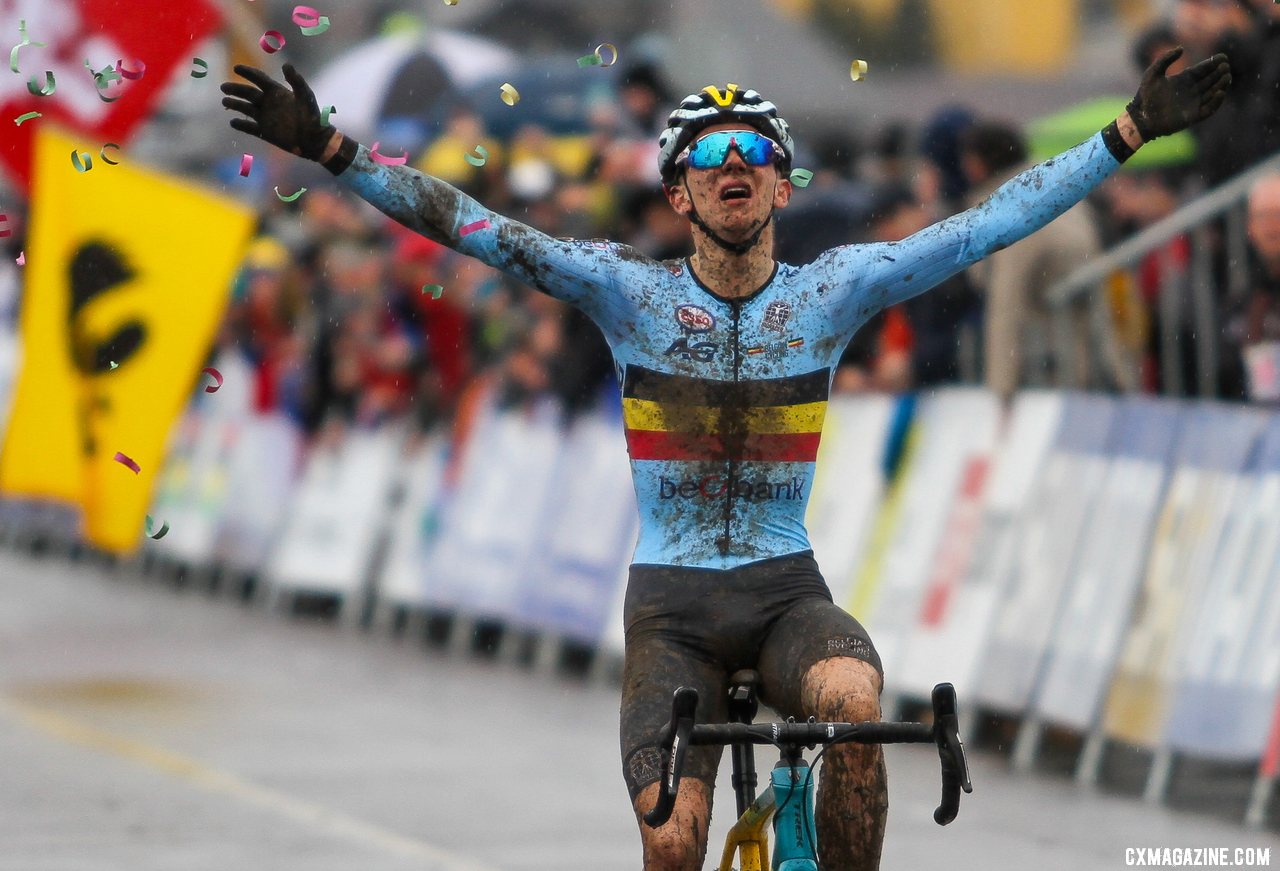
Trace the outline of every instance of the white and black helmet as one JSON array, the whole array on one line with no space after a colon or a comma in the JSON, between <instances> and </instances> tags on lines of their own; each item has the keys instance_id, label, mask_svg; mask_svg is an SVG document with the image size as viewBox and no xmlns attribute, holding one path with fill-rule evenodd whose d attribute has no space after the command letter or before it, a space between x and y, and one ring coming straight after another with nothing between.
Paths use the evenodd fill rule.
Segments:
<instances>
[{"instance_id":1,"label":"white and black helmet","mask_svg":"<svg viewBox=\"0 0 1280 871\"><path fill-rule=\"evenodd\" d=\"M668 118L667 125L659 137L659 168L664 184L672 184L677 174L676 159L704 128L717 124L738 121L752 127L778 144L784 153L783 171L789 173L794 155L794 147L787 122L778 116L776 106L751 89L740 89L738 85L729 83L724 91L714 86L707 86L700 91L685 97Z\"/></svg>"}]
</instances>

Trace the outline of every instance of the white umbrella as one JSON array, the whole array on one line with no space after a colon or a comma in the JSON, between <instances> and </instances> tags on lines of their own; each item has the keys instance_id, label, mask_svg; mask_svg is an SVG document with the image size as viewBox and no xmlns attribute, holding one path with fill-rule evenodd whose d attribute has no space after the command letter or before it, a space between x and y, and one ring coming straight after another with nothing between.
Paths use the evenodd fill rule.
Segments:
<instances>
[{"instance_id":1,"label":"white umbrella","mask_svg":"<svg viewBox=\"0 0 1280 871\"><path fill-rule=\"evenodd\" d=\"M452 90L449 86L466 87L484 79L517 68L519 58L513 51L484 38L441 30L420 34L398 34L377 37L358 44L321 69L310 83L321 105L332 105L338 108L333 122L359 140L376 136L386 102L397 97L389 92L408 65L428 58L436 62L448 79L441 91ZM421 103L425 111L434 101L432 94L421 94ZM437 79L430 86L440 86Z\"/></svg>"}]
</instances>

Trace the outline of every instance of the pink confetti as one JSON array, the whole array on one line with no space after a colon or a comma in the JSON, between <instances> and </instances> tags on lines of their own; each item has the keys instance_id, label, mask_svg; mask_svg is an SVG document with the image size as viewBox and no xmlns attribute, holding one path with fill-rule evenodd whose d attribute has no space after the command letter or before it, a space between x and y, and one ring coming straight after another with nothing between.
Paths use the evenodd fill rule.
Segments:
<instances>
[{"instance_id":1,"label":"pink confetti","mask_svg":"<svg viewBox=\"0 0 1280 871\"><path fill-rule=\"evenodd\" d=\"M370 156L376 162L385 165L402 165L408 162L408 152L399 157L390 157L380 154L378 150L380 142L375 141L370 150Z\"/></svg>"},{"instance_id":2,"label":"pink confetti","mask_svg":"<svg viewBox=\"0 0 1280 871\"><path fill-rule=\"evenodd\" d=\"M139 80L144 76L146 69L146 64L140 60L136 60L136 70L132 70L125 67L123 60L117 60L116 71L127 80Z\"/></svg>"},{"instance_id":3,"label":"pink confetti","mask_svg":"<svg viewBox=\"0 0 1280 871\"><path fill-rule=\"evenodd\" d=\"M118 451L114 456L114 460L128 468L136 474L140 473L140 467L136 462L126 455Z\"/></svg>"},{"instance_id":4,"label":"pink confetti","mask_svg":"<svg viewBox=\"0 0 1280 871\"><path fill-rule=\"evenodd\" d=\"M294 8L292 15L292 19L293 23L300 26L313 27L319 23L320 17L320 13L315 8L307 6L299 5Z\"/></svg>"},{"instance_id":5,"label":"pink confetti","mask_svg":"<svg viewBox=\"0 0 1280 871\"><path fill-rule=\"evenodd\" d=\"M240 165L239 174L243 177L249 177L254 158L251 154L243 153Z\"/></svg>"},{"instance_id":6,"label":"pink confetti","mask_svg":"<svg viewBox=\"0 0 1280 871\"><path fill-rule=\"evenodd\" d=\"M210 385L206 385L204 389L206 393L214 393L224 384L224 378L216 368L210 367L203 368L201 373L210 375L216 382L216 384Z\"/></svg>"},{"instance_id":7,"label":"pink confetti","mask_svg":"<svg viewBox=\"0 0 1280 871\"><path fill-rule=\"evenodd\" d=\"M20 253L16 259L16 264L19 266L25 266L25 252L20 250Z\"/></svg>"},{"instance_id":8,"label":"pink confetti","mask_svg":"<svg viewBox=\"0 0 1280 871\"><path fill-rule=\"evenodd\" d=\"M263 51L269 54L277 52L285 46L286 42L285 37L279 31L273 30L269 30L259 39L259 44Z\"/></svg>"},{"instance_id":9,"label":"pink confetti","mask_svg":"<svg viewBox=\"0 0 1280 871\"><path fill-rule=\"evenodd\" d=\"M479 230L490 228L490 223L488 219L481 219L481 220L465 225L459 231L459 235L463 237Z\"/></svg>"}]
</instances>

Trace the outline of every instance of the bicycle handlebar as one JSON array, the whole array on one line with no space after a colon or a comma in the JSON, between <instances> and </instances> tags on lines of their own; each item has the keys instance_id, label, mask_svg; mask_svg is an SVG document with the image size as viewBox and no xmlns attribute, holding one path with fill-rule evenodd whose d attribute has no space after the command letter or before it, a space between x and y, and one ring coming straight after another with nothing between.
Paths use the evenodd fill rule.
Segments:
<instances>
[{"instance_id":1,"label":"bicycle handlebar","mask_svg":"<svg viewBox=\"0 0 1280 871\"><path fill-rule=\"evenodd\" d=\"M846 742L870 744L903 743L934 743L939 752L942 778L942 800L934 815L935 822L942 826L950 823L957 816L961 792L973 792L963 746L959 736L955 691L950 683L935 685L932 695L934 722L932 726L913 722L876 722L848 723L818 722L695 724L697 693L693 688L681 687L674 693L672 718L664 728L660 744L666 766L657 803L643 818L652 829L661 826L671 817L688 746L744 743L799 747L811 747Z\"/></svg>"}]
</instances>

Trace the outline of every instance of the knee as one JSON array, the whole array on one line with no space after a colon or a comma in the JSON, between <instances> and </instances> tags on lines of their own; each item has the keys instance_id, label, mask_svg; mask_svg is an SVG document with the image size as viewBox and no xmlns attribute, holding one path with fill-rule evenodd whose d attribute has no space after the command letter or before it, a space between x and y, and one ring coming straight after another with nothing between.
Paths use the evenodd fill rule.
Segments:
<instances>
[{"instance_id":1,"label":"knee","mask_svg":"<svg viewBox=\"0 0 1280 871\"><path fill-rule=\"evenodd\" d=\"M643 814L656 804L658 784L652 784L641 793L635 804L637 816L640 821L645 871L700 871L705 856L710 814L710 795L705 785L693 778L687 778L682 783L671 818L662 827L650 828L643 820Z\"/></svg>"},{"instance_id":2,"label":"knee","mask_svg":"<svg viewBox=\"0 0 1280 871\"><path fill-rule=\"evenodd\" d=\"M803 690L805 704L807 711L821 720L848 722L879 720L881 712L879 699L881 680L879 673L870 664L850 658L833 658L815 664L805 676Z\"/></svg>"},{"instance_id":3,"label":"knee","mask_svg":"<svg viewBox=\"0 0 1280 871\"><path fill-rule=\"evenodd\" d=\"M680 826L673 820L659 829L650 831L644 838L644 871L701 871L702 852L696 838L688 828Z\"/></svg>"}]
</instances>

